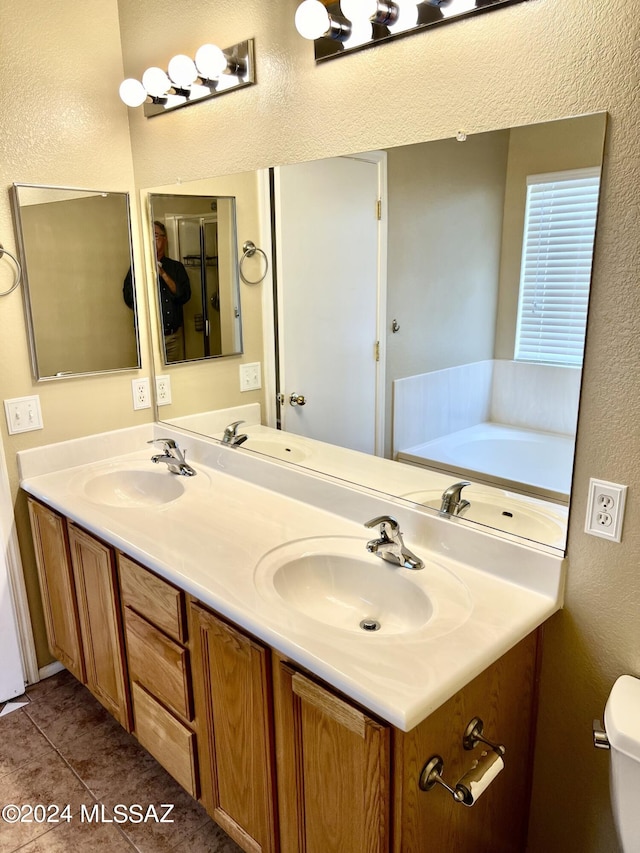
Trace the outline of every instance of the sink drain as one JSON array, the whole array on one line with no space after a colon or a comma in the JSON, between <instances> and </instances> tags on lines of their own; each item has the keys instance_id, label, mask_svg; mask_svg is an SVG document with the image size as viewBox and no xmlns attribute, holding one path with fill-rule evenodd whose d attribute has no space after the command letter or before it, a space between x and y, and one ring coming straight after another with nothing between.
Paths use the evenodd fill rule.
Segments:
<instances>
[{"instance_id":1,"label":"sink drain","mask_svg":"<svg viewBox=\"0 0 640 853\"><path fill-rule=\"evenodd\" d=\"M380 629L381 625L377 620L373 619L363 619L359 624L359 626L362 630L370 632L377 631Z\"/></svg>"}]
</instances>

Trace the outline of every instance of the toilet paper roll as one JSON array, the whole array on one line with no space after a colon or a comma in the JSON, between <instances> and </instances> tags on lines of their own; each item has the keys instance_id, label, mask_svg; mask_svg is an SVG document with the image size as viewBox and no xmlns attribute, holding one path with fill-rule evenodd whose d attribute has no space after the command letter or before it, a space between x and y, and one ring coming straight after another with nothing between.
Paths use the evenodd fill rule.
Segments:
<instances>
[{"instance_id":1,"label":"toilet paper roll","mask_svg":"<svg viewBox=\"0 0 640 853\"><path fill-rule=\"evenodd\" d=\"M470 807L493 781L504 767L504 762L501 756L496 752L482 752L480 759L474 762L470 770L460 779L455 788L460 797L460 801Z\"/></svg>"}]
</instances>

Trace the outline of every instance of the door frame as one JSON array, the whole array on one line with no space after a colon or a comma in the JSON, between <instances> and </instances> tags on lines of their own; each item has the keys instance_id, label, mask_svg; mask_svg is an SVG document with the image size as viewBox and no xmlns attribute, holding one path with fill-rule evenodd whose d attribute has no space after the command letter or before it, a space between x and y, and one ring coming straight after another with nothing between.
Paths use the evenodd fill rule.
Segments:
<instances>
[{"instance_id":1,"label":"door frame","mask_svg":"<svg viewBox=\"0 0 640 853\"><path fill-rule=\"evenodd\" d=\"M39 681L41 676L39 672L22 563L19 548L4 449L0 442L0 543L2 550L0 557L0 572L6 574L10 600L14 615L17 638L19 663L23 676L23 681L28 684L33 684Z\"/></svg>"},{"instance_id":2,"label":"door frame","mask_svg":"<svg viewBox=\"0 0 640 853\"><path fill-rule=\"evenodd\" d=\"M375 378L374 445L374 454L379 457L384 455L386 372L386 318L387 288L388 205L387 194L387 152L382 150L321 159L355 159L368 161L377 166L379 213L377 224L378 251L377 266L376 309L376 338L378 349ZM273 281L271 306L272 312L271 333L266 341L273 342L275 357L272 367L274 380L272 397L275 401L274 422L269 424L280 428L282 404L278 328L282 319L282 302L280 283L277 273L277 259L281 256L282 248L278 234L275 228L275 189L278 178L278 167L274 167L270 182L270 205L272 220L272 233Z\"/></svg>"}]
</instances>

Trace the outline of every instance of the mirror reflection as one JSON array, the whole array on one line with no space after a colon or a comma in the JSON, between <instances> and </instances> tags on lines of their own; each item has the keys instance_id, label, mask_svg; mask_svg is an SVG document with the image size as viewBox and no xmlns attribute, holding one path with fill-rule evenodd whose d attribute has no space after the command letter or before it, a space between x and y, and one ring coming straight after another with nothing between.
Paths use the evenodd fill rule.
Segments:
<instances>
[{"instance_id":1,"label":"mirror reflection","mask_svg":"<svg viewBox=\"0 0 640 853\"><path fill-rule=\"evenodd\" d=\"M237 247L235 198L206 196L151 194L150 201L156 260L157 285L156 298L163 335L165 364L238 354L242 352L242 335Z\"/></svg>"},{"instance_id":2,"label":"mirror reflection","mask_svg":"<svg viewBox=\"0 0 640 853\"><path fill-rule=\"evenodd\" d=\"M134 299L128 307L122 297L122 282L127 271L132 269L129 202L129 194L21 184L13 184L12 200L24 273L24 295L33 373L38 380L140 367L136 309Z\"/></svg>"},{"instance_id":3,"label":"mirror reflection","mask_svg":"<svg viewBox=\"0 0 640 853\"><path fill-rule=\"evenodd\" d=\"M440 512L447 488L467 481L446 513L564 549L581 375L581 366L606 115L600 114L477 135L282 167L273 170L279 354L279 420L269 423L260 407L250 412L237 407L215 412L171 411L171 419L183 426L221 438L226 423L244 417L240 430L249 436L242 446L352 481ZM382 197L381 219L374 213Z\"/></svg>"}]
</instances>

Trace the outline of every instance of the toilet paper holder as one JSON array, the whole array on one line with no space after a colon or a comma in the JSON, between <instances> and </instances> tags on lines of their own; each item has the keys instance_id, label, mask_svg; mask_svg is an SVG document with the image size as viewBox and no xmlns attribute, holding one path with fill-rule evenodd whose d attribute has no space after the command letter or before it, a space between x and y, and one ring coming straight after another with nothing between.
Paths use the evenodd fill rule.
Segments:
<instances>
[{"instance_id":1,"label":"toilet paper holder","mask_svg":"<svg viewBox=\"0 0 640 853\"><path fill-rule=\"evenodd\" d=\"M461 778L453 788L446 783L442 777L444 762L440 755L435 754L425 764L420 774L419 786L422 791L430 791L437 783L450 793L455 801L468 807L472 806L504 767L503 757L507 751L504 745L491 742L483 736L483 721L478 717L473 717L465 729L462 741L465 750L472 750L480 743L486 744L491 751L482 751L481 756Z\"/></svg>"}]
</instances>

